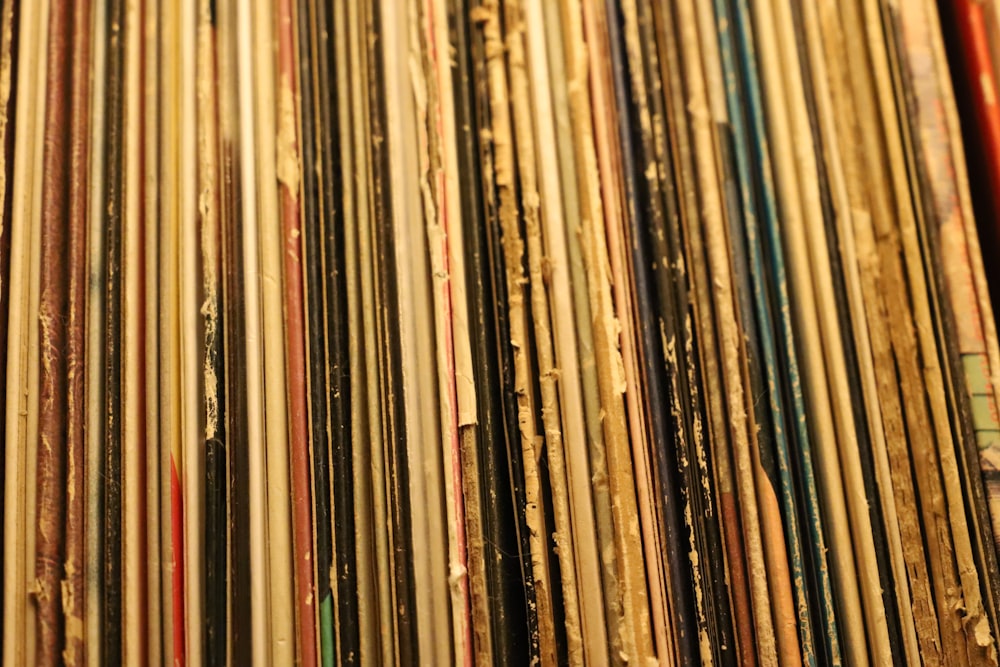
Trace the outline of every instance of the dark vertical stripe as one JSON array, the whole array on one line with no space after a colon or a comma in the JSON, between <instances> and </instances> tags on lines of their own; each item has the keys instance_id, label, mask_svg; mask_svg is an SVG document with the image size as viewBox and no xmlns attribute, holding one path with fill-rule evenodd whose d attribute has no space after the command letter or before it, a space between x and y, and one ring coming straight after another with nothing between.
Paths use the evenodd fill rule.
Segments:
<instances>
[{"instance_id":1,"label":"dark vertical stripe","mask_svg":"<svg viewBox=\"0 0 1000 667\"><path fill-rule=\"evenodd\" d=\"M360 654L356 567L354 556L353 466L351 448L349 334L344 247L344 226L349 223L343 216L344 178L353 178L353 174L343 174L339 156L338 135L339 120L336 75L346 71L346 64L336 62L334 39L338 27L334 25L334 0L317 2L317 31L321 39L316 65L320 87L327 94L319 95L320 113L319 121L321 178L320 188L324 195L322 213L324 222L323 237L324 292L326 308L327 354L329 373L328 386L331 432L330 479L332 506L336 581L338 650L339 662L346 664L356 663Z\"/></svg>"},{"instance_id":2,"label":"dark vertical stripe","mask_svg":"<svg viewBox=\"0 0 1000 667\"><path fill-rule=\"evenodd\" d=\"M205 369L210 368L216 379L214 397L206 395L206 408L210 398L215 398L217 413L214 419L206 415L204 493L205 508L203 542L205 565L205 613L202 646L204 659L208 665L223 665L226 659L227 581L229 576L227 559L228 539L226 415L225 350L225 291L222 270L222 224L221 189L224 184L221 174L222 157L219 144L208 149L216 152L215 200L209 204L217 210L216 228L208 231L216 235L217 256L202 256L203 263L214 266L215 285L205 285L205 293L214 294L215 303L205 312L204 337ZM216 78L212 83L215 90L208 100L199 100L197 122L219 125L218 110L218 73L216 52L217 34L214 7L209 12L211 36L210 64L198 64L199 74L209 67ZM199 224L205 226L206 220L202 217ZM214 388L205 386L206 393Z\"/></svg>"},{"instance_id":3,"label":"dark vertical stripe","mask_svg":"<svg viewBox=\"0 0 1000 667\"><path fill-rule=\"evenodd\" d=\"M332 619L324 618L322 610L332 597L330 568L333 561L329 485L330 473L330 440L328 376L323 263L323 208L327 194L320 189L323 165L317 165L317 155L321 150L321 127L317 128L319 117L317 70L313 62L321 48L316 17L318 3L314 0L298 0L299 68L301 108L302 193L303 245L305 269L307 328L310 440L313 499L314 577L318 604L321 610L319 621L320 656L322 664L332 664L334 655Z\"/></svg>"},{"instance_id":4,"label":"dark vertical stripe","mask_svg":"<svg viewBox=\"0 0 1000 667\"><path fill-rule=\"evenodd\" d=\"M105 145L106 149L104 207L106 236L105 389L104 455L102 472L104 532L103 537L103 643L102 660L110 667L120 665L122 660L122 460L122 402L121 391L122 369L122 230L123 180L125 171L123 146L124 48L125 7L123 0L108 0L107 57Z\"/></svg>"}]
</instances>

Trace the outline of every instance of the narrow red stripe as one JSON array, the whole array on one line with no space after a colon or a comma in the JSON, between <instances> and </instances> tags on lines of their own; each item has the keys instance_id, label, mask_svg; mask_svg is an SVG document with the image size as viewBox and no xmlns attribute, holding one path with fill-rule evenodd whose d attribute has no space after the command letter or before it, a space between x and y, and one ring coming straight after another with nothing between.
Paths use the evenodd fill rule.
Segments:
<instances>
[{"instance_id":1,"label":"narrow red stripe","mask_svg":"<svg viewBox=\"0 0 1000 667\"><path fill-rule=\"evenodd\" d=\"M183 503L181 486L177 471L176 461L171 456L171 543L173 555L172 589L173 647L175 667L183 667L185 663L184 600Z\"/></svg>"}]
</instances>

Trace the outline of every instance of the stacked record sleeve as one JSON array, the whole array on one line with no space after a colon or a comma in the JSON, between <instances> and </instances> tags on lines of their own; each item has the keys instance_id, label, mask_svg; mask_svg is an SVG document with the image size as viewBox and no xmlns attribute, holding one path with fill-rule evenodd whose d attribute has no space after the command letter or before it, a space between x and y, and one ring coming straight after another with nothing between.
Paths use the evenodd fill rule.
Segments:
<instances>
[{"instance_id":1,"label":"stacked record sleeve","mask_svg":"<svg viewBox=\"0 0 1000 667\"><path fill-rule=\"evenodd\" d=\"M0 0L0 269L2 666L631 665L997 665L1000 628L1000 351L994 305L1000 298L1000 0Z\"/></svg>"}]
</instances>

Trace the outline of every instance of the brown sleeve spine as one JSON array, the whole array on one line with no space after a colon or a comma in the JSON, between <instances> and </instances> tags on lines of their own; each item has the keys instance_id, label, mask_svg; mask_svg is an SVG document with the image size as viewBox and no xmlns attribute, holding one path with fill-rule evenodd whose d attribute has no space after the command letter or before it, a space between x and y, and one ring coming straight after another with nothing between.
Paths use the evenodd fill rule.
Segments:
<instances>
[{"instance_id":1,"label":"brown sleeve spine","mask_svg":"<svg viewBox=\"0 0 1000 667\"><path fill-rule=\"evenodd\" d=\"M84 423L86 411L84 392L85 327L87 218L88 196L90 64L91 46L91 0L77 0L73 5L72 30L72 52L74 56L71 74L69 157L68 262L68 329L66 339L67 400L66 405L67 424L66 437L65 571L62 586L62 609L64 616L64 647L63 658L66 666L82 665L85 659L85 647L83 637L85 547L84 522Z\"/></svg>"},{"instance_id":2,"label":"brown sleeve spine","mask_svg":"<svg viewBox=\"0 0 1000 667\"><path fill-rule=\"evenodd\" d=\"M66 0L52 3L49 22L48 61L46 80L46 104L44 134L43 201L41 232L40 334L39 341L40 368L39 443L37 458L37 479L36 576L33 593L37 609L37 664L43 666L59 664L61 639L60 588L64 535L65 489L63 484L66 425L64 419L66 403L66 360L65 356L68 277L64 260L67 240L68 188L69 179L68 140L69 112L66 93L70 86L70 3Z\"/></svg>"},{"instance_id":3,"label":"brown sleeve spine","mask_svg":"<svg viewBox=\"0 0 1000 667\"><path fill-rule=\"evenodd\" d=\"M297 658L303 667L315 666L318 661L316 637L316 599L312 565L312 529L306 375L305 327L304 318L300 206L298 201L300 173L295 105L297 92L294 49L294 18L291 0L282 0L278 6L278 62L279 80L277 156L281 199L281 213L285 245L283 259L286 305L286 353L289 411L289 436L291 468L294 554L295 558L294 573L298 649Z\"/></svg>"}]
</instances>

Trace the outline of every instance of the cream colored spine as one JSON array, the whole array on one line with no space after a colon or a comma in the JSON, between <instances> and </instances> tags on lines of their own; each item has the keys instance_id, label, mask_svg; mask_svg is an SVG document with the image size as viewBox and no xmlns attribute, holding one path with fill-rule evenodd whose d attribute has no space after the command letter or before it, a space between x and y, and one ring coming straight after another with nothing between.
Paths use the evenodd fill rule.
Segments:
<instances>
[{"instance_id":1,"label":"cream colored spine","mask_svg":"<svg viewBox=\"0 0 1000 667\"><path fill-rule=\"evenodd\" d=\"M6 375L7 399L5 432L6 448L4 479L5 504L4 539L5 562L4 575L3 621L4 627L3 663L5 667L31 664L33 655L31 641L34 634L35 623L28 600L28 583L33 577L34 554L26 548L28 533L35 534L26 490L32 488L29 469L31 453L28 446L31 348L27 333L31 328L30 277L33 242L31 230L36 228L32 213L41 170L34 167L39 164L42 142L37 140L44 108L44 77L34 75L45 70L44 33L46 2L23 4L20 15L19 38L22 46L18 61L18 79L22 84L16 101L15 120L18 129L15 138L12 194L9 333Z\"/></svg>"}]
</instances>

